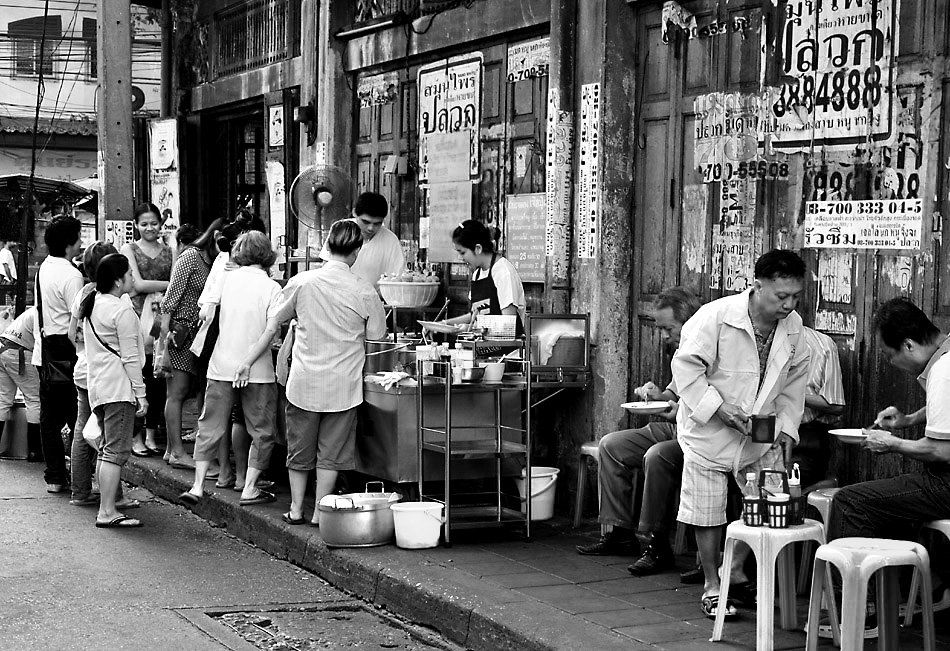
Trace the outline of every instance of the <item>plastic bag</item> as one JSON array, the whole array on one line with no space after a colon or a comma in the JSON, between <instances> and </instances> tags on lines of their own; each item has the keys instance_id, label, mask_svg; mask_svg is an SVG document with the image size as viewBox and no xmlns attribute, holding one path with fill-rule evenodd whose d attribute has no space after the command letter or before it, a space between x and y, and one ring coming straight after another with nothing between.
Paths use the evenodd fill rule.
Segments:
<instances>
[{"instance_id":1,"label":"plastic bag","mask_svg":"<svg viewBox=\"0 0 950 651\"><path fill-rule=\"evenodd\" d=\"M82 433L84 440L94 449L98 452L102 441L102 430L96 413L92 412L84 426Z\"/></svg>"},{"instance_id":2,"label":"plastic bag","mask_svg":"<svg viewBox=\"0 0 950 651\"><path fill-rule=\"evenodd\" d=\"M165 341L162 337L157 337L154 341L154 345L152 373L154 378L166 378L171 376L172 372L170 359L167 345Z\"/></svg>"}]
</instances>

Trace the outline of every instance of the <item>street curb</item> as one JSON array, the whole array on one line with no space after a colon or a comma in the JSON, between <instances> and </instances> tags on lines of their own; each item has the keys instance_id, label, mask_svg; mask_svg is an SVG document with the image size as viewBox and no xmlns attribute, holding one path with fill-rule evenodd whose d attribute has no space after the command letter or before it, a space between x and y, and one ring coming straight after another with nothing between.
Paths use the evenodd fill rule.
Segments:
<instances>
[{"instance_id":1,"label":"street curb","mask_svg":"<svg viewBox=\"0 0 950 651\"><path fill-rule=\"evenodd\" d=\"M444 565L420 553L399 549L393 545L358 549L331 549L326 546L316 529L307 525L290 526L280 520L279 514L286 509L289 495L280 496L277 503L252 507L240 507L238 492L214 488L213 482L207 482L204 499L189 509L198 516L273 555L314 573L335 587L416 623L434 629L451 641L474 651L571 651L581 648L628 651L637 646L636 642L589 622L579 628L578 619L554 607L524 596L512 602L512 591L488 584L477 577ZM172 469L159 459L132 458L123 468L122 479L134 485L144 487L160 498L178 504L178 496L192 486L192 471Z\"/></svg>"}]
</instances>

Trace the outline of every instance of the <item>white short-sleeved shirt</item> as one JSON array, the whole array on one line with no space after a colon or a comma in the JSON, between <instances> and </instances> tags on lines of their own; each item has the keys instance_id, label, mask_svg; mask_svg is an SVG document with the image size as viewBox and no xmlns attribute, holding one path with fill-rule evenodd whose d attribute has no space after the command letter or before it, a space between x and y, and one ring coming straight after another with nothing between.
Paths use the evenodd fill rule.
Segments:
<instances>
[{"instance_id":1,"label":"white short-sleeved shirt","mask_svg":"<svg viewBox=\"0 0 950 651\"><path fill-rule=\"evenodd\" d=\"M925 437L942 440L950 440L950 402L946 398L950 393L950 359L950 337L948 337L934 354L926 369L920 378L923 382L927 395Z\"/></svg>"},{"instance_id":2,"label":"white short-sleeved shirt","mask_svg":"<svg viewBox=\"0 0 950 651\"><path fill-rule=\"evenodd\" d=\"M220 303L220 333L210 360L207 375L209 379L227 382L233 382L237 368L265 330L269 318L274 317L281 298L281 286L259 267L237 267L223 275ZM269 352L264 352L250 368L249 383L271 383L276 381L273 359Z\"/></svg>"},{"instance_id":3,"label":"white short-sleeved shirt","mask_svg":"<svg viewBox=\"0 0 950 651\"><path fill-rule=\"evenodd\" d=\"M5 264L9 266L10 275L12 280L17 280L16 262L12 253L8 248L2 248L0 251L0 274L6 274L6 269L2 266Z\"/></svg>"},{"instance_id":4,"label":"white short-sleeved shirt","mask_svg":"<svg viewBox=\"0 0 950 651\"><path fill-rule=\"evenodd\" d=\"M405 256L400 242L397 236L389 229L385 225L381 225L375 236L370 240L364 242L361 248L356 261L351 268L352 274L370 283L375 289L382 274L388 274L401 273L406 270ZM319 257L324 260L329 260L329 252L325 242Z\"/></svg>"},{"instance_id":5,"label":"white short-sleeved shirt","mask_svg":"<svg viewBox=\"0 0 950 651\"><path fill-rule=\"evenodd\" d=\"M70 318L70 311L76 296L84 285L83 276L71 262L62 257L48 256L40 266L37 275L42 291L43 325L46 335L67 335ZM42 366L42 356L39 317L34 324L34 343L32 363L37 366Z\"/></svg>"},{"instance_id":6,"label":"white short-sleeved shirt","mask_svg":"<svg viewBox=\"0 0 950 651\"><path fill-rule=\"evenodd\" d=\"M508 259L499 255L491 269L491 276L496 289L500 309L513 305L517 307L522 322L524 322L526 311L526 300L522 281L516 269ZM472 277L473 281L482 279L489 273L480 269L476 269Z\"/></svg>"}]
</instances>

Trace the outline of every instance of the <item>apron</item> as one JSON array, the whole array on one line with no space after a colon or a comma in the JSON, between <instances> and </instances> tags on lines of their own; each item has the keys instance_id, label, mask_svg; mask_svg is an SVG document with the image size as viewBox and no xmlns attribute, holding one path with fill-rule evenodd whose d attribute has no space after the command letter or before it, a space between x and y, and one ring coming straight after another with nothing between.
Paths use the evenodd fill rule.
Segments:
<instances>
[{"instance_id":1,"label":"apron","mask_svg":"<svg viewBox=\"0 0 950 651\"><path fill-rule=\"evenodd\" d=\"M493 254L489 271L487 276L477 280L473 278L471 282L470 295L472 310L478 314L485 314L499 316L503 315L498 296L497 289L492 278L492 272L496 259L496 254ZM516 337L520 338L525 334L519 313L516 317Z\"/></svg>"}]
</instances>

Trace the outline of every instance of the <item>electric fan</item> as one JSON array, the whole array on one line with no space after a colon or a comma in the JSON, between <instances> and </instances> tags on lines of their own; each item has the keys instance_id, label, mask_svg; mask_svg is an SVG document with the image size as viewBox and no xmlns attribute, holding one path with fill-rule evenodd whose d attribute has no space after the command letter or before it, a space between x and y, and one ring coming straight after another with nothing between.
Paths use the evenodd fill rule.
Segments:
<instances>
[{"instance_id":1,"label":"electric fan","mask_svg":"<svg viewBox=\"0 0 950 651\"><path fill-rule=\"evenodd\" d=\"M290 187L290 207L297 220L313 232L317 236L310 241L320 247L326 234L333 222L350 217L353 183L347 174L340 168L329 165L316 165L305 168L297 176Z\"/></svg>"}]
</instances>

